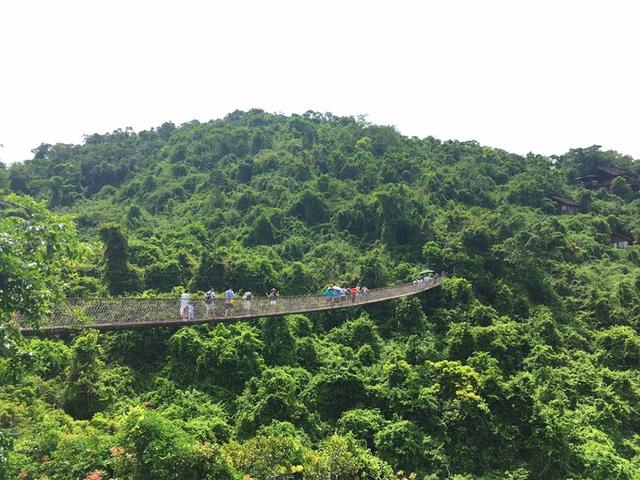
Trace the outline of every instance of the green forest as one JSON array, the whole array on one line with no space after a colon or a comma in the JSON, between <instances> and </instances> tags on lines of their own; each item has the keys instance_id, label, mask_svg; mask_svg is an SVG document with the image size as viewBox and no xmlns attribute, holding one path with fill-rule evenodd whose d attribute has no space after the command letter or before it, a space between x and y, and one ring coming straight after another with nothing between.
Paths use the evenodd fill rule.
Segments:
<instances>
[{"instance_id":1,"label":"green forest","mask_svg":"<svg viewBox=\"0 0 640 480\"><path fill-rule=\"evenodd\" d=\"M640 480L640 245L640 194L632 174L640 174L640 163L628 156L591 145L554 156L518 155L476 143L404 136L392 127L369 124L366 119L313 112L287 116L255 109L208 122L168 123L146 131L123 130L85 136L83 145L40 144L29 161L0 167L0 480L264 480L408 480ZM373 305L302 315L277 316L240 322L113 332L79 329L57 337L21 335L15 315L37 327L67 298L112 296L178 298L185 289L199 300L207 289L264 292L276 287L282 295L315 294L335 283L373 288L412 281L424 269L450 273L442 286L419 295ZM583 184L600 169L622 172L601 188ZM629 239L628 248L613 248L612 234ZM572 212L561 212L557 198L571 200Z\"/></svg>"}]
</instances>

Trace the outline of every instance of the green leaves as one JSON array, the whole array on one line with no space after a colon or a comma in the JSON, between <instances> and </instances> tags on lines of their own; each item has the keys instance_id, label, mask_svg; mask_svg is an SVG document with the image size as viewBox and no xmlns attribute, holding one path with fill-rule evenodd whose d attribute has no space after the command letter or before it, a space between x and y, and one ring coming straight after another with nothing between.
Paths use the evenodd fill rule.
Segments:
<instances>
[{"instance_id":1,"label":"green leaves","mask_svg":"<svg viewBox=\"0 0 640 480\"><path fill-rule=\"evenodd\" d=\"M218 325L207 335L207 329L190 328L180 329L169 341L170 356L168 360L168 367L171 375L179 385L190 386L197 386L201 389L215 391L216 386L230 389L233 392L239 393L243 388L245 381L260 373L263 367L263 360L260 354L262 343L255 328L242 324L228 326Z\"/></svg>"},{"instance_id":2,"label":"green leaves","mask_svg":"<svg viewBox=\"0 0 640 480\"><path fill-rule=\"evenodd\" d=\"M128 240L127 235L119 225L115 224L105 224L100 227L99 234L105 246L104 258L106 263L104 278L111 294L115 296L121 295L125 293L131 293L140 290L141 280L139 272L130 266L128 254Z\"/></svg>"},{"instance_id":3,"label":"green leaves","mask_svg":"<svg viewBox=\"0 0 640 480\"><path fill-rule=\"evenodd\" d=\"M177 478L191 480L207 478L232 479L233 475L231 468L219 454L217 448L210 444L202 444L195 442L193 437L159 414L137 406L130 411L124 421L119 437L125 451L133 455L133 459L116 463L116 472L144 480Z\"/></svg>"},{"instance_id":4,"label":"green leaves","mask_svg":"<svg viewBox=\"0 0 640 480\"><path fill-rule=\"evenodd\" d=\"M238 399L238 410L236 414L236 422L238 434L242 438L247 438L255 434L260 427L268 425L275 421L287 421L300 428L310 432L316 432L319 426L312 424L311 414L303 400L302 392L311 377L304 369L295 369L284 367L275 367L264 370L259 377L255 377L249 381L243 393Z\"/></svg>"},{"instance_id":5,"label":"green leaves","mask_svg":"<svg viewBox=\"0 0 640 480\"><path fill-rule=\"evenodd\" d=\"M77 236L69 218L51 214L40 204L29 198L10 195L0 199L0 205L3 209L0 218L0 322L6 322L19 312L23 321L37 325L43 316L52 311L61 299L77 255Z\"/></svg>"}]
</instances>

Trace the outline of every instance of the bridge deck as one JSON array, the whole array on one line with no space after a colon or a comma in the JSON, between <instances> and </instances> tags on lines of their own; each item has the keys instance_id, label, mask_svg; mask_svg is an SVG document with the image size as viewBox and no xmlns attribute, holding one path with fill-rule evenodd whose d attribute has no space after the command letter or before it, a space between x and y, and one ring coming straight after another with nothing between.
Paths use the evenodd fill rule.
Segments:
<instances>
[{"instance_id":1,"label":"bridge deck","mask_svg":"<svg viewBox=\"0 0 640 480\"><path fill-rule=\"evenodd\" d=\"M190 320L184 320L179 316L180 299L163 300L159 299L106 298L102 299L71 299L38 329L23 324L19 329L26 334L40 333L53 334L84 328L93 328L104 331L109 330L135 329L164 326L182 326L209 323L244 321L264 317L340 309L380 302L417 294L439 286L445 277L439 276L421 282L374 289L366 294L357 294L355 298L348 296L342 300L328 299L321 295L279 297L275 309L266 298L254 298L249 311L245 311L242 299L235 299L234 303L227 309L221 300L217 300L209 318L205 312L205 305L202 299L192 299L196 316Z\"/></svg>"}]
</instances>

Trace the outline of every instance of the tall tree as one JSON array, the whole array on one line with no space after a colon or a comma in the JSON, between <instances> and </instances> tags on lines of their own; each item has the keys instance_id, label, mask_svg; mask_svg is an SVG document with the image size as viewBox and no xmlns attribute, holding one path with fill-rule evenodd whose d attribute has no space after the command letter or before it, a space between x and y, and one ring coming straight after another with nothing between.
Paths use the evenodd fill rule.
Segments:
<instances>
[{"instance_id":1,"label":"tall tree","mask_svg":"<svg viewBox=\"0 0 640 480\"><path fill-rule=\"evenodd\" d=\"M19 311L23 320L37 324L43 316L49 313L62 298L74 259L78 254L78 242L75 230L69 218L52 214L41 204L29 198L11 195L0 198L0 323L8 320Z\"/></svg>"},{"instance_id":2,"label":"tall tree","mask_svg":"<svg viewBox=\"0 0 640 480\"><path fill-rule=\"evenodd\" d=\"M113 295L121 295L124 293L137 291L140 287L140 278L137 272L130 267L128 260L128 240L127 235L118 224L105 224L99 229L100 236L104 244L105 248L104 254L105 266L104 278L110 293Z\"/></svg>"}]
</instances>

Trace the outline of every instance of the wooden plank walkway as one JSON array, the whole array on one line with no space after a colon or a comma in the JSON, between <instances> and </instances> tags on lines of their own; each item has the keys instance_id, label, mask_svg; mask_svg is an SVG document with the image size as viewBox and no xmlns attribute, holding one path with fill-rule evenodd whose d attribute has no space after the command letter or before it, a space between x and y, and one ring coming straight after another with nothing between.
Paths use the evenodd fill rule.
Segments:
<instances>
[{"instance_id":1,"label":"wooden plank walkway","mask_svg":"<svg viewBox=\"0 0 640 480\"><path fill-rule=\"evenodd\" d=\"M180 299L165 300L161 299L121 298L85 299L69 299L64 307L58 310L37 329L26 325L20 325L20 330L25 334L41 334L48 335L86 328L94 328L102 331L115 330L127 330L166 326L183 326L209 323L213 324L224 322L247 321L258 318L291 314L334 310L381 302L418 294L437 287L441 284L446 275L429 278L421 282L373 289L366 294L359 294L354 297L348 296L341 299L328 299L322 295L290 296L279 297L275 309L266 297L254 298L249 311L244 310L243 300L237 298L226 313L223 300L217 300L211 316L207 318L203 299L192 299L196 315L190 320L184 320L179 316Z\"/></svg>"}]
</instances>

